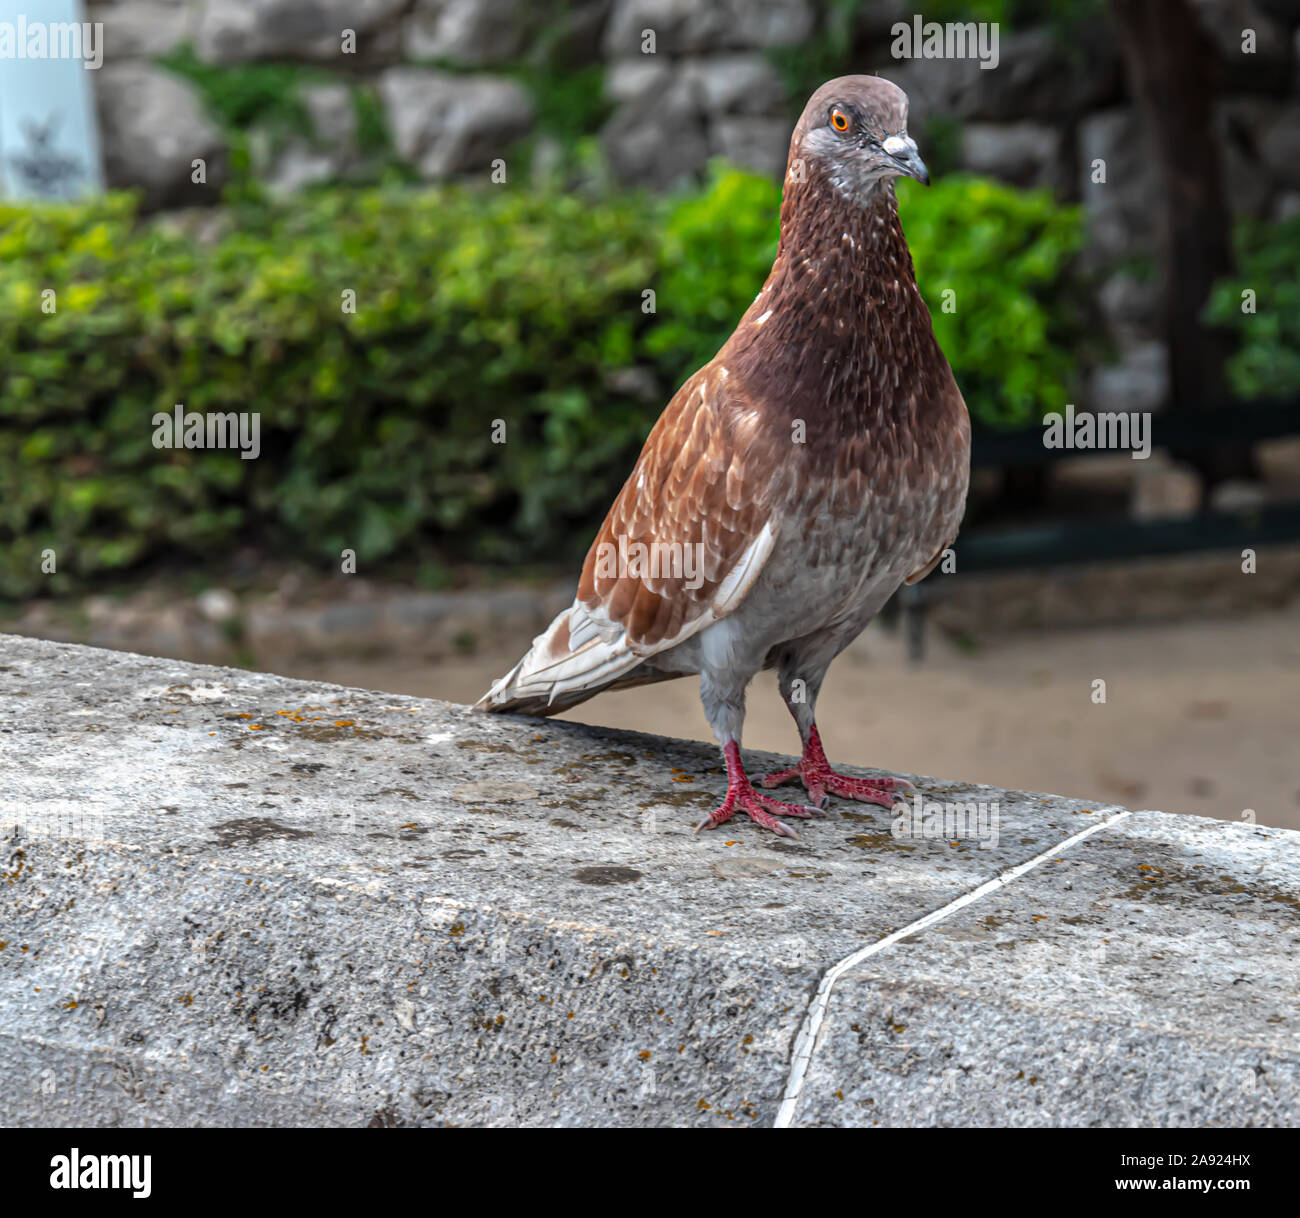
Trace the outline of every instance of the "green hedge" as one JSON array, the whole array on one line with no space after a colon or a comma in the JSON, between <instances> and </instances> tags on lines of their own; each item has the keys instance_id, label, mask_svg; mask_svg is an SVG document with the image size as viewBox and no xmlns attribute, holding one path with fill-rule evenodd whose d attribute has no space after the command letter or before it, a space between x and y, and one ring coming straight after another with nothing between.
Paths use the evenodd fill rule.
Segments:
<instances>
[{"instance_id":1,"label":"green hedge","mask_svg":"<svg viewBox=\"0 0 1300 1218\"><path fill-rule=\"evenodd\" d=\"M1241 397L1292 397L1300 393L1300 214L1280 223L1247 222L1238 227L1236 237L1238 274L1216 286L1208 311L1209 318L1236 331L1241 345L1228 362L1229 383ZM1248 300L1251 311L1242 311Z\"/></svg>"},{"instance_id":2,"label":"green hedge","mask_svg":"<svg viewBox=\"0 0 1300 1218\"><path fill-rule=\"evenodd\" d=\"M581 551L669 392L720 345L760 285L775 249L778 189L764 179L721 170L704 192L664 201L631 194L593 199L548 189L384 188L319 192L276 205L246 201L226 215L226 234L205 243L166 223L140 221L128 196L40 208L0 204L0 596L71 590L153 560L211 568L242 544L328 566L350 547L368 573L386 564L409 579L421 563L455 559L489 563L566 561ZM955 179L906 194L903 215L938 332L975 414L994 423L1022 420L1064 401L1076 334L1064 325L1062 272L1080 237L1076 212L978 180ZM194 411L260 411L262 457L244 462L237 453L154 449L152 416L179 403ZM615 373L636 363L654 372L655 393L639 394ZM55 549L58 576L40 574L40 552ZM937 310L942 288L956 292L956 313ZM492 420L506 420L507 444L492 443ZM657 312L642 311L644 289L655 289ZM56 292L56 312L41 310L44 290ZM346 290L356 292L356 314L342 311Z\"/></svg>"}]
</instances>

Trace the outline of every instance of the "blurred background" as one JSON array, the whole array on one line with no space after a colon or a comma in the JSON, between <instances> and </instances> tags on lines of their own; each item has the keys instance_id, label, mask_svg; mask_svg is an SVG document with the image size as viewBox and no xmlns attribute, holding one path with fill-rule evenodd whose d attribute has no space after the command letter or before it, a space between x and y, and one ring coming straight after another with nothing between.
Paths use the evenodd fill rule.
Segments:
<instances>
[{"instance_id":1,"label":"blurred background","mask_svg":"<svg viewBox=\"0 0 1300 1218\"><path fill-rule=\"evenodd\" d=\"M582 556L653 420L681 381L716 351L762 283L776 248L781 176L793 121L818 83L848 71L880 73L905 88L933 187L900 183L901 211L923 293L976 425L973 492L955 563L912 590L831 669L818 714L834 761L1299 827L1300 585L1300 0L936 0L922 7L876 0L119 0L44 0L20 12L103 24L102 66L0 59L0 629L463 701L474 700L571 596ZM707 739L693 681L600 697L570 717ZM1074 409L1152 415L1152 455L1045 448L1042 415ZM155 447L154 414L255 411L261 452ZM900 58L895 24L996 22L997 66L971 58ZM790 751L798 741L770 680L752 688L746 745Z\"/></svg>"}]
</instances>

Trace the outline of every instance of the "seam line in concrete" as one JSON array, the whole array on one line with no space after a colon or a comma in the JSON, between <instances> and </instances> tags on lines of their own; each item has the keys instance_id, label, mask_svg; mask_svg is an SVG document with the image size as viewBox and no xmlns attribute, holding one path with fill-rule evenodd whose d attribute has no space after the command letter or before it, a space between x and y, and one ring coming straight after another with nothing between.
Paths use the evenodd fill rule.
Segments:
<instances>
[{"instance_id":1,"label":"seam line in concrete","mask_svg":"<svg viewBox=\"0 0 1300 1218\"><path fill-rule=\"evenodd\" d=\"M1080 831L889 935L857 950L828 969L810 1003L794 1045L789 1076L773 1128L786 1128L791 1126L807 1074L813 1059L828 1007L831 990L842 975L862 961L885 950L900 941L942 921L985 896L1007 885L1055 856L1133 814L1128 809Z\"/></svg>"}]
</instances>

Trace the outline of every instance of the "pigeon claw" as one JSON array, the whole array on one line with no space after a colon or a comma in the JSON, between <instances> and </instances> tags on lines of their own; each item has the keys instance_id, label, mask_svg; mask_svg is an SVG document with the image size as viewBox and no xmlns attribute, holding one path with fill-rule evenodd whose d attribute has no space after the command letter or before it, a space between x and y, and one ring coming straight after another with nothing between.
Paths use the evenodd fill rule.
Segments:
<instances>
[{"instance_id":1,"label":"pigeon claw","mask_svg":"<svg viewBox=\"0 0 1300 1218\"><path fill-rule=\"evenodd\" d=\"M695 832L715 828L729 820L738 812L747 815L753 823L780 836L798 838L798 832L778 817L810 818L823 815L820 809L811 806L786 803L758 793L746 782L744 787L734 784L730 786L722 806L695 825Z\"/></svg>"},{"instance_id":2,"label":"pigeon claw","mask_svg":"<svg viewBox=\"0 0 1300 1218\"><path fill-rule=\"evenodd\" d=\"M695 832L720 825L731 819L738 812L743 812L757 825L780 836L796 838L800 835L793 828L778 817L808 818L825 815L820 809L810 805L786 803L762 794L755 790L744 770L738 742L731 740L725 743L723 748L728 778L727 792L722 805L695 827Z\"/></svg>"},{"instance_id":3,"label":"pigeon claw","mask_svg":"<svg viewBox=\"0 0 1300 1218\"><path fill-rule=\"evenodd\" d=\"M821 808L827 807L831 795L890 808L907 793L916 791L915 785L903 778L886 777L863 779L841 774L832 769L824 754L815 725L811 731L803 756L797 765L765 775L760 780L762 787L771 788L795 781L802 782L811 800Z\"/></svg>"},{"instance_id":4,"label":"pigeon claw","mask_svg":"<svg viewBox=\"0 0 1300 1218\"><path fill-rule=\"evenodd\" d=\"M899 780L887 779L859 779L836 773L829 773L821 778L821 782L835 795L861 802L871 803L891 809L901 796L894 784Z\"/></svg>"},{"instance_id":5,"label":"pigeon claw","mask_svg":"<svg viewBox=\"0 0 1300 1218\"><path fill-rule=\"evenodd\" d=\"M798 780L802 779L801 767L797 765L786 769L770 773L761 777L760 781L764 787L773 788Z\"/></svg>"},{"instance_id":6,"label":"pigeon claw","mask_svg":"<svg viewBox=\"0 0 1300 1218\"><path fill-rule=\"evenodd\" d=\"M905 780L888 778L872 779L861 779L837 773L827 768L814 771L810 770L794 776L801 779L811 800L821 808L827 808L831 795L892 808L904 791L916 789ZM765 788L775 787L791 780L789 770L762 776L760 780Z\"/></svg>"}]
</instances>

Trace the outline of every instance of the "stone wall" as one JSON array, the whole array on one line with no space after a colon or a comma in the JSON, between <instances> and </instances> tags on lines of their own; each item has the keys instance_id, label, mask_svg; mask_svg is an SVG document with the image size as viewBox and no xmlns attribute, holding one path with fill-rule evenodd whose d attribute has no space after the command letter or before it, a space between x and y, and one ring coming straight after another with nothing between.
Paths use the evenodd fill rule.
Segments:
<instances>
[{"instance_id":1,"label":"stone wall","mask_svg":"<svg viewBox=\"0 0 1300 1218\"><path fill-rule=\"evenodd\" d=\"M0 1076L6 1126L973 1126L1293 1127L1300 1116L1300 962L1293 945L1300 875L1295 832L918 776L929 824L869 805L838 805L787 840L738 822L697 836L691 825L718 804L725 781L713 746L231 670L0 635L0 764L8 779L0 804ZM751 752L756 767L790 760Z\"/></svg>"},{"instance_id":2,"label":"stone wall","mask_svg":"<svg viewBox=\"0 0 1300 1218\"><path fill-rule=\"evenodd\" d=\"M206 65L307 62L337 78L300 87L312 132L275 146L254 141L257 168L277 191L346 176L366 161L352 96L358 86L377 99L396 155L424 180L480 175L537 122L537 106L513 69L545 61L561 72L600 63L609 111L599 136L617 178L660 189L696 176L717 155L774 175L781 173L798 98L790 97L779 57L822 45L839 6L830 0L508 0L109 0L88 4L88 17L106 23L106 64L96 78L109 182L116 186L142 186L154 207L211 201L224 176L225 137L190 84L155 64L156 58L188 44ZM1162 404L1167 388L1163 347L1155 338L1155 284L1140 271L1155 251L1155 158L1126 88L1116 40L1101 25L1065 36L1052 28L1001 29L998 67L987 71L974 59L895 60L890 25L914 11L897 0L862 4L848 35L855 67L889 76L908 91L925 152L945 133L952 165L1027 186L1044 186L1087 207L1088 264L1103 273L1098 298L1118 360L1094 375L1088 399L1096 409L1150 409ZM1217 123L1233 208L1240 214L1277 219L1300 211L1300 0L1195 0L1200 17L1222 51L1226 80ZM210 164L206 187L190 182L194 156ZM1108 165L1104 186L1090 180L1096 158ZM1241 50L1246 29L1255 32L1255 52ZM645 54L647 31L653 32L654 52Z\"/></svg>"}]
</instances>

